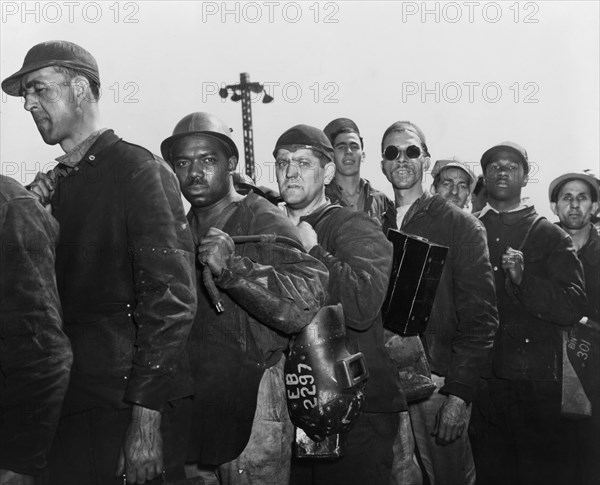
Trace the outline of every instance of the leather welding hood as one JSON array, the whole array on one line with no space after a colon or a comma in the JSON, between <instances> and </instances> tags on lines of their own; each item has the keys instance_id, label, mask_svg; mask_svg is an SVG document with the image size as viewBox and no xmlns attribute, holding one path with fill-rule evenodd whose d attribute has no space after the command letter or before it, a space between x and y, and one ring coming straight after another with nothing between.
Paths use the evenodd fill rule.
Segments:
<instances>
[{"instance_id":1,"label":"leather welding hood","mask_svg":"<svg viewBox=\"0 0 600 485\"><path fill-rule=\"evenodd\" d=\"M363 353L350 354L346 346L346 332L341 304L322 307L310 323L297 336L290 346L290 351L285 366L285 379L288 409L292 422L303 430L313 441L320 441L330 435L349 431L359 416L364 400L363 387L368 374Z\"/></svg>"}]
</instances>

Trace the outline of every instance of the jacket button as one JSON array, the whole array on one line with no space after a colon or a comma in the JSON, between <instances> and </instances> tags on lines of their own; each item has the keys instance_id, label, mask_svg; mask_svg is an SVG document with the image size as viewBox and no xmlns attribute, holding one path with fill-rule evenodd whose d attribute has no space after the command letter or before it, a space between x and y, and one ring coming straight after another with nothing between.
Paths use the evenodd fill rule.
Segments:
<instances>
[{"instance_id":1,"label":"jacket button","mask_svg":"<svg viewBox=\"0 0 600 485\"><path fill-rule=\"evenodd\" d=\"M91 155L88 157L90 161L94 161L95 160L95 156L93 155Z\"/></svg>"},{"instance_id":2,"label":"jacket button","mask_svg":"<svg viewBox=\"0 0 600 485\"><path fill-rule=\"evenodd\" d=\"M530 341L530 339L529 338L525 338L525 343L529 343Z\"/></svg>"},{"instance_id":3,"label":"jacket button","mask_svg":"<svg viewBox=\"0 0 600 485\"><path fill-rule=\"evenodd\" d=\"M496 266L494 266L493 269L494 271L498 271L498 267Z\"/></svg>"}]
</instances>

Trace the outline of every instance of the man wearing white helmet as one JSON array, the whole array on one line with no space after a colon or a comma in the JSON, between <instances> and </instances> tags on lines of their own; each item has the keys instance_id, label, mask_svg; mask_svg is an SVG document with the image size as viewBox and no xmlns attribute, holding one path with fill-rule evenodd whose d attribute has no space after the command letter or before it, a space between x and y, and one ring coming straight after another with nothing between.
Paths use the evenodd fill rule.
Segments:
<instances>
[{"instance_id":1,"label":"man wearing white helmet","mask_svg":"<svg viewBox=\"0 0 600 485\"><path fill-rule=\"evenodd\" d=\"M328 276L326 268L303 250L297 229L276 206L254 193L243 196L235 191L233 177L238 161L238 150L226 125L212 114L196 112L184 117L176 126L172 136L162 141L161 152L174 170L183 194L192 206L187 216L197 250L198 310L187 348L195 387L194 410L187 459L190 463L215 466L221 484L247 484L282 485L289 481L293 428L288 414L284 386L284 351L288 348L290 337L308 324L323 302ZM242 243L231 238L258 236L264 233L287 238L287 243L252 240ZM193 467L188 467L189 476L194 475Z\"/></svg>"}]
</instances>

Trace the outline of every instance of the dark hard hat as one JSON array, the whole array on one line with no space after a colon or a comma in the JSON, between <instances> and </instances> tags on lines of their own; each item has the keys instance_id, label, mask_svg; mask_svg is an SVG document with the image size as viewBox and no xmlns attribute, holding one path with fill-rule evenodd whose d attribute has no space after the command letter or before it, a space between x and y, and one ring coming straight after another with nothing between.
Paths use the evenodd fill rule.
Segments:
<instances>
[{"instance_id":1,"label":"dark hard hat","mask_svg":"<svg viewBox=\"0 0 600 485\"><path fill-rule=\"evenodd\" d=\"M161 153L164 159L169 162L170 154L170 149L175 141L189 135L205 135L216 139L223 144L228 157L233 156L239 159L239 152L233 140L230 135L231 129L221 120L217 117L209 113L201 112L195 112L186 116L178 122L173 131L173 134L161 143Z\"/></svg>"}]
</instances>

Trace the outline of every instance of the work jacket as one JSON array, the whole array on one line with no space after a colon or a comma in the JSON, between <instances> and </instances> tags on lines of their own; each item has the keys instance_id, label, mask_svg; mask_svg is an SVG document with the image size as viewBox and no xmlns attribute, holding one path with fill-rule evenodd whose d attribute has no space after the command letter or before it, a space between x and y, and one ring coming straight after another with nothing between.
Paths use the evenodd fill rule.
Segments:
<instances>
[{"instance_id":1,"label":"work jacket","mask_svg":"<svg viewBox=\"0 0 600 485\"><path fill-rule=\"evenodd\" d=\"M584 315L586 302L582 266L576 255L571 239L566 232L543 218L539 221L529 235L522 250L524 259L523 279L519 286L512 284L502 269L502 256L508 247L519 249L537 215L534 206L515 211L499 213L491 209L481 211L479 215L487 230L491 261L495 277L500 323L494 346L493 370L496 377L515 380L557 380L562 362L562 342L560 330L573 325Z\"/></svg>"},{"instance_id":2,"label":"work jacket","mask_svg":"<svg viewBox=\"0 0 600 485\"><path fill-rule=\"evenodd\" d=\"M48 212L38 203L36 198L17 182L5 176L0 176L0 424L0 469L7 469L21 474L38 475L46 465L46 456L51 444L60 415L61 407L68 383L72 356L70 344L62 329L61 311L54 270L55 246L58 235L58 224Z\"/></svg>"},{"instance_id":3,"label":"work jacket","mask_svg":"<svg viewBox=\"0 0 600 485\"><path fill-rule=\"evenodd\" d=\"M324 302L328 276L326 268L304 251L295 227L278 208L263 198L251 193L241 200L233 203L234 207L221 229L233 238L269 234L287 238L285 242L261 241L238 242L225 270L214 280L224 307L224 313L217 313L203 281L202 266L197 262L198 291L198 313L191 332L187 349L195 387L194 410L188 455L188 461L217 465L233 460L243 451L249 439L256 410L258 390L264 371L278 363L289 344L291 336L306 326ZM194 214L191 210L188 217L195 232ZM198 242L205 235L195 233L195 238Z\"/></svg>"},{"instance_id":4,"label":"work jacket","mask_svg":"<svg viewBox=\"0 0 600 485\"><path fill-rule=\"evenodd\" d=\"M493 277L490 263L485 230L475 218L442 198L425 193L414 202L405 216L400 230L405 233L426 238L432 242L449 248L424 337L426 352L432 371L446 378L445 384L439 391L444 394L453 394L468 402L473 400L476 393L478 378L488 373L493 341L498 325L498 315ZM394 207L385 214L383 228L384 232L391 228L396 230L396 211Z\"/></svg>"},{"instance_id":5,"label":"work jacket","mask_svg":"<svg viewBox=\"0 0 600 485\"><path fill-rule=\"evenodd\" d=\"M162 411L169 400L192 394L191 377L180 368L182 354L196 309L193 243L184 212L177 180L167 164L145 149L121 140L111 129L101 135L69 174L58 179L57 187L51 201L53 214L60 224L60 239L57 248L56 275L64 316L65 330L72 343L74 358L69 387L65 401L65 413L96 407L126 408L134 404Z\"/></svg>"},{"instance_id":6,"label":"work jacket","mask_svg":"<svg viewBox=\"0 0 600 485\"><path fill-rule=\"evenodd\" d=\"M369 375L365 388L364 412L399 412L407 409L405 398L400 389L396 367L388 355L384 343L381 307L386 296L392 262L392 245L381 232L379 225L362 212L353 212L346 208L328 205L299 219L311 225L317 234L318 244L308 253L323 262L329 271L328 305L342 304L347 332L347 341L351 351L361 351L364 355Z\"/></svg>"}]
</instances>

